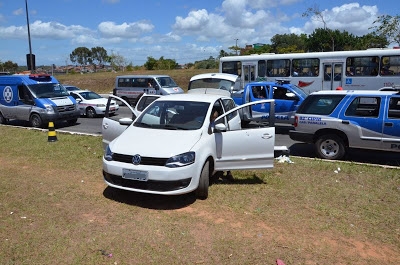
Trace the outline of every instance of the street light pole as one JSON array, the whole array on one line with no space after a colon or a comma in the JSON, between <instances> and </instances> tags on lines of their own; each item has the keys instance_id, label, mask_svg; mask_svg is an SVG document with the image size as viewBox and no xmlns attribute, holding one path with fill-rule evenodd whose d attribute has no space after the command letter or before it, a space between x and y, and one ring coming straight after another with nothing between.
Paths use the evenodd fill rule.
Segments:
<instances>
[{"instance_id":1,"label":"street light pole","mask_svg":"<svg viewBox=\"0 0 400 265\"><path fill-rule=\"evenodd\" d=\"M30 30L29 20L28 11L28 7L27 0L25 0L26 7L26 11L27 27L28 32L29 48L29 55L30 60L29 60L31 72L35 71L34 70L34 66L32 51L31 43Z\"/></svg>"},{"instance_id":2,"label":"street light pole","mask_svg":"<svg viewBox=\"0 0 400 265\"><path fill-rule=\"evenodd\" d=\"M236 47L235 45L236 49L235 48L236 51L236 55L238 55L238 46L237 45L238 39L237 38L235 39L236 43Z\"/></svg>"}]
</instances>

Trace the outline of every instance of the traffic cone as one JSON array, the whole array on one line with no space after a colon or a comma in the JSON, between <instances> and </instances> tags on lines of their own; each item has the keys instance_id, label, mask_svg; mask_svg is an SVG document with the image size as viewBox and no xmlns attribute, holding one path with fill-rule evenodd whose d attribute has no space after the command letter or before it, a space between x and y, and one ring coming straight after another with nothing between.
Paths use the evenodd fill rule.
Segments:
<instances>
[{"instance_id":1,"label":"traffic cone","mask_svg":"<svg viewBox=\"0 0 400 265\"><path fill-rule=\"evenodd\" d=\"M53 142L57 141L57 139L56 132L54 127L54 123L50 121L48 127L48 142Z\"/></svg>"}]
</instances>

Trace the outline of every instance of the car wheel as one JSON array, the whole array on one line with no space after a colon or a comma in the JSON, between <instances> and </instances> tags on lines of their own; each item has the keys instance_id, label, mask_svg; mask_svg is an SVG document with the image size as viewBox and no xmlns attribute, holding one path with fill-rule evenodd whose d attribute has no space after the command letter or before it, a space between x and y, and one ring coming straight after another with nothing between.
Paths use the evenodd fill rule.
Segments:
<instances>
[{"instance_id":1,"label":"car wheel","mask_svg":"<svg viewBox=\"0 0 400 265\"><path fill-rule=\"evenodd\" d=\"M32 114L30 117L29 122L31 127L37 128L41 128L43 124L42 125L42 121L41 117L37 114Z\"/></svg>"},{"instance_id":2,"label":"car wheel","mask_svg":"<svg viewBox=\"0 0 400 265\"><path fill-rule=\"evenodd\" d=\"M86 109L86 115L88 118L92 118L96 117L96 112L93 108L89 107Z\"/></svg>"},{"instance_id":3,"label":"car wheel","mask_svg":"<svg viewBox=\"0 0 400 265\"><path fill-rule=\"evenodd\" d=\"M198 188L197 187L196 193L197 197L202 200L207 199L208 195L209 186L210 172L209 165L209 161L207 161L204 165L200 176Z\"/></svg>"},{"instance_id":4,"label":"car wheel","mask_svg":"<svg viewBox=\"0 0 400 265\"><path fill-rule=\"evenodd\" d=\"M343 141L339 136L332 134L330 135L324 135L319 137L315 143L316 151L318 157L325 159L337 160L342 158L345 154L346 150L345 151L345 146Z\"/></svg>"},{"instance_id":5,"label":"car wheel","mask_svg":"<svg viewBox=\"0 0 400 265\"><path fill-rule=\"evenodd\" d=\"M4 117L0 111L0 124L6 124L7 123L7 119L5 118Z\"/></svg>"}]
</instances>

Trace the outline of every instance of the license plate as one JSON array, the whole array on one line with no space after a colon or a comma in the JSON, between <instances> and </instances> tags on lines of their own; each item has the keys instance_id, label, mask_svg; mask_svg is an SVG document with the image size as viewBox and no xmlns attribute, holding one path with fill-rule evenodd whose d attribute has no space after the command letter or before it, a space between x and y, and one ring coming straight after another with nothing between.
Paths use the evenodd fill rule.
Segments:
<instances>
[{"instance_id":1,"label":"license plate","mask_svg":"<svg viewBox=\"0 0 400 265\"><path fill-rule=\"evenodd\" d=\"M115 111L115 107L111 107L110 109L111 111Z\"/></svg>"},{"instance_id":2,"label":"license plate","mask_svg":"<svg viewBox=\"0 0 400 265\"><path fill-rule=\"evenodd\" d=\"M147 181L148 179L148 172L146 171L135 170L127 169L123 169L123 173L122 178L127 179L141 181Z\"/></svg>"}]
</instances>

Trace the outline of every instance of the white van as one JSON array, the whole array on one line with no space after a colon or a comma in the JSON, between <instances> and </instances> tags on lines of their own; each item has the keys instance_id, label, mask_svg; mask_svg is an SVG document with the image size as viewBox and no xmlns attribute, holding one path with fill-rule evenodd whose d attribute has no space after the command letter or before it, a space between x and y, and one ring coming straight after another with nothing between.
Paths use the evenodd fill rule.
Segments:
<instances>
[{"instance_id":1,"label":"white van","mask_svg":"<svg viewBox=\"0 0 400 265\"><path fill-rule=\"evenodd\" d=\"M165 95L183 93L183 89L179 87L171 77L167 75L126 75L122 76L117 76L115 82L115 86L113 90L113 95L117 96L132 104L136 102L138 96L144 93L148 94Z\"/></svg>"}]
</instances>

